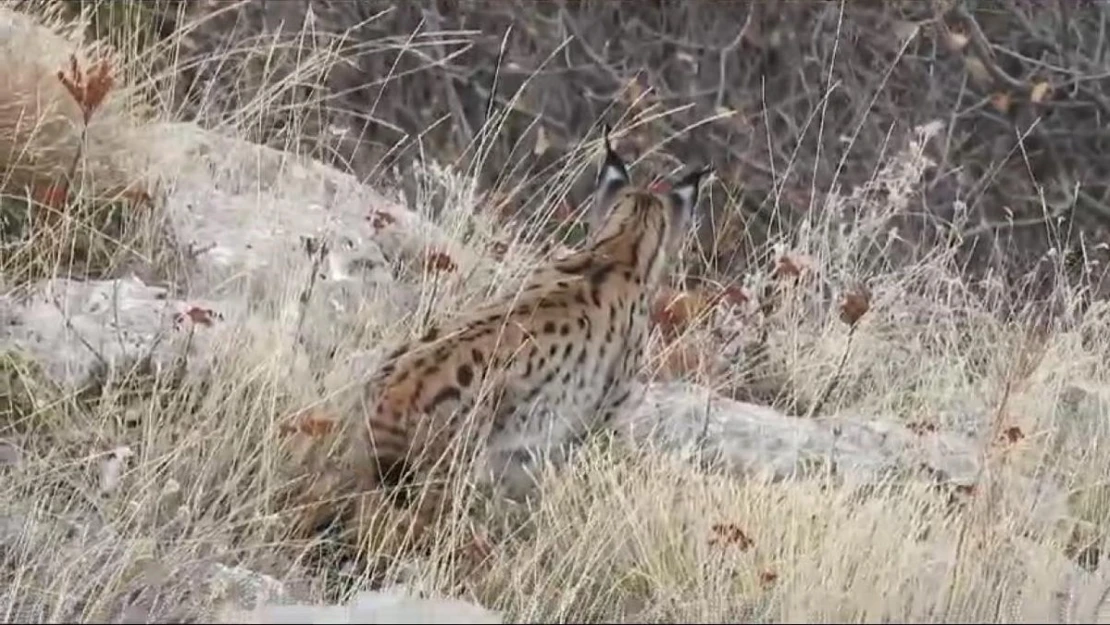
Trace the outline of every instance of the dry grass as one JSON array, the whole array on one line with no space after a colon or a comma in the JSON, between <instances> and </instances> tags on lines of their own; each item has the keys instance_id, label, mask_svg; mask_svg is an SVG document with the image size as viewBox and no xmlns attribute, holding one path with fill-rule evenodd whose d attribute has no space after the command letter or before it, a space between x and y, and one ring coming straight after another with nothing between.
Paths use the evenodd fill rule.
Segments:
<instances>
[{"instance_id":1,"label":"dry grass","mask_svg":"<svg viewBox=\"0 0 1110 625\"><path fill-rule=\"evenodd\" d=\"M908 266L874 262L927 165L920 136L892 148L872 181L846 193L831 193L779 250L750 260L763 274L717 278L740 296L717 299L654 346L661 364L675 348L694 354L659 374L692 378L736 396L763 387L762 397L801 413L821 404L823 413L875 415L917 426L965 432L982 440L984 471L972 487L944 490L917 478L862 485L840 475L772 483L709 473L664 455L601 444L589 447L566 471L549 473L533 510L512 502L477 500L499 532L492 559L481 571L467 572L444 551L394 563L410 580L469 597L524 621L728 622L1003 621L1063 618L1069 601L1055 596L1075 562L1098 559L1110 520L1109 462L1105 453L1108 328L1106 310L1098 303L1076 313L1085 293L1059 280L1051 315L1036 307L1014 311L1000 285L967 283L953 243ZM211 562L247 567L282 579L305 599L333 598L363 582L335 563L319 564L329 551L292 534L292 516L280 507L291 475L301 470L281 444L280 427L290 415L332 404L358 380L347 361L310 355L323 372L298 367L300 349L274 311L303 284L278 284L244 326L220 328L208 375L184 381L160 377L106 381L96 392L72 397L51 388L18 353L4 356L0 440L18 441L24 456L18 467L0 467L0 613L6 621L89 621L115 618L125 609L153 619L192 618L220 608L226 596L205 582ZM369 301L337 354L352 354L417 332L429 314L445 315L492 290L513 288L514 277L546 252L528 237L532 224L503 224L473 208L498 190L476 190L470 176L427 166L426 192L411 200L457 237L479 249L495 239L505 244L504 274L453 278L445 285L419 273L417 307L402 320L376 317ZM592 166L584 142L535 204L533 215L557 212L570 182ZM15 254L5 255L5 282L20 282L38 274L18 271L32 248L64 273L72 263L54 246L26 236ZM837 302L863 281L871 293L869 310L850 325L842 321ZM126 66L116 90L152 93L165 77ZM245 106L240 124L297 88L287 77ZM1029 479L1057 484L1059 505L1035 504L1028 497ZM303 61L303 76L320 75L334 59L326 49ZM1088 620L1087 604L1103 590L1097 578L1067 619ZM708 198L717 214L735 209L735 198L717 191ZM481 135L496 136L505 117L494 115ZM110 262L94 275L114 275Z\"/></svg>"}]
</instances>

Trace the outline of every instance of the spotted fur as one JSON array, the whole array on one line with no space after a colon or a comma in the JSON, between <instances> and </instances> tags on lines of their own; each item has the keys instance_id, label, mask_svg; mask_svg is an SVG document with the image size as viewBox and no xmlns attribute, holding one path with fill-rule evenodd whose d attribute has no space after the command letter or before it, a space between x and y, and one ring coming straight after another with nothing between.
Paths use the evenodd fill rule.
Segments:
<instances>
[{"instance_id":1,"label":"spotted fur","mask_svg":"<svg viewBox=\"0 0 1110 625\"><path fill-rule=\"evenodd\" d=\"M641 366L649 330L649 301L662 279L667 258L681 239L697 201L699 183L710 170L699 169L674 182L667 191L649 190L632 185L625 165L610 144L608 127L603 135L604 159L598 173L592 220L598 227L584 248L532 273L520 289L427 332L420 340L405 344L389 355L366 389L364 418L353 441L354 464L364 487L372 488L414 478L442 478L448 469L482 449L503 452L529 447L549 447L577 440L608 424L630 398L633 380ZM423 499L414 505L418 533L428 526L450 495L443 480L423 480Z\"/></svg>"}]
</instances>

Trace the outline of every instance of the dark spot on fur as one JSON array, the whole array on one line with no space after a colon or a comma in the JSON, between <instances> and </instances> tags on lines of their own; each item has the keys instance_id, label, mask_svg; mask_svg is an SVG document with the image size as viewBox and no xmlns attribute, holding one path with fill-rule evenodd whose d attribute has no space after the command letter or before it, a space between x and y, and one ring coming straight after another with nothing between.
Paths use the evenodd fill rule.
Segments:
<instances>
[{"instance_id":1,"label":"dark spot on fur","mask_svg":"<svg viewBox=\"0 0 1110 625\"><path fill-rule=\"evenodd\" d=\"M395 439L404 439L406 434L405 430L397 423L389 419L378 417L370 421L370 436L375 439L379 440L385 437L391 437ZM380 413L384 413L388 411L385 406L379 404L376 409Z\"/></svg>"},{"instance_id":2,"label":"dark spot on fur","mask_svg":"<svg viewBox=\"0 0 1110 625\"><path fill-rule=\"evenodd\" d=\"M590 283L595 289L603 285L603 284L609 277L615 266L613 263L608 263L603 265L599 265L590 270L587 276Z\"/></svg>"},{"instance_id":3,"label":"dark spot on fur","mask_svg":"<svg viewBox=\"0 0 1110 625\"><path fill-rule=\"evenodd\" d=\"M478 349L474 348L471 354L473 362L478 365L482 365L484 362L484 355L482 351Z\"/></svg>"},{"instance_id":4,"label":"dark spot on fur","mask_svg":"<svg viewBox=\"0 0 1110 625\"><path fill-rule=\"evenodd\" d=\"M428 343L434 341L438 338L440 332L438 328L432 325L421 338L421 342Z\"/></svg>"},{"instance_id":5,"label":"dark spot on fur","mask_svg":"<svg viewBox=\"0 0 1110 625\"><path fill-rule=\"evenodd\" d=\"M553 344L549 347L548 354L549 357L553 357L557 354L559 349L559 345L557 344Z\"/></svg>"},{"instance_id":6,"label":"dark spot on fur","mask_svg":"<svg viewBox=\"0 0 1110 625\"><path fill-rule=\"evenodd\" d=\"M379 478L385 486L395 487L404 483L411 474L411 467L401 458L392 458L388 460L379 457Z\"/></svg>"},{"instance_id":7,"label":"dark spot on fur","mask_svg":"<svg viewBox=\"0 0 1110 625\"><path fill-rule=\"evenodd\" d=\"M429 404L427 409L432 410L440 404L447 401L458 400L461 396L460 390L456 387L452 386L447 386L438 391Z\"/></svg>"},{"instance_id":8,"label":"dark spot on fur","mask_svg":"<svg viewBox=\"0 0 1110 625\"><path fill-rule=\"evenodd\" d=\"M559 332L561 336L566 336L570 334L571 329L570 325L565 323L560 328Z\"/></svg>"},{"instance_id":9,"label":"dark spot on fur","mask_svg":"<svg viewBox=\"0 0 1110 625\"><path fill-rule=\"evenodd\" d=\"M543 327L543 332L546 334L553 334L556 330L556 324L552 321L546 321Z\"/></svg>"},{"instance_id":10,"label":"dark spot on fur","mask_svg":"<svg viewBox=\"0 0 1110 625\"><path fill-rule=\"evenodd\" d=\"M469 365L463 364L457 368L456 375L459 385L463 387L469 387L473 379L473 370Z\"/></svg>"}]
</instances>

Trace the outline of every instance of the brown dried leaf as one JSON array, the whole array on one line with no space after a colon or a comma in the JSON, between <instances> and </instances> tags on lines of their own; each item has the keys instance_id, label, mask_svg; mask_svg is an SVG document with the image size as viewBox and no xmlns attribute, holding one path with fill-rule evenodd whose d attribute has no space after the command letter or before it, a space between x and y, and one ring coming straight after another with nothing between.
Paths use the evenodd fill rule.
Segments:
<instances>
[{"instance_id":1,"label":"brown dried leaf","mask_svg":"<svg viewBox=\"0 0 1110 625\"><path fill-rule=\"evenodd\" d=\"M450 256L443 252L439 251L431 251L428 255L429 266L434 270L438 272L453 272L457 270L457 264L452 260Z\"/></svg>"},{"instance_id":2,"label":"brown dried leaf","mask_svg":"<svg viewBox=\"0 0 1110 625\"><path fill-rule=\"evenodd\" d=\"M853 290L847 293L842 297L839 308L840 316L841 321L850 326L856 326L860 319L870 310L871 296L870 290L865 285L857 285Z\"/></svg>"},{"instance_id":3,"label":"brown dried leaf","mask_svg":"<svg viewBox=\"0 0 1110 625\"><path fill-rule=\"evenodd\" d=\"M221 314L211 309L195 306L191 306L183 313L177 313L174 317L174 322L175 326L179 326L187 320L191 322L195 325L201 325L207 327L213 326L214 321L223 319Z\"/></svg>"},{"instance_id":4,"label":"brown dried leaf","mask_svg":"<svg viewBox=\"0 0 1110 625\"><path fill-rule=\"evenodd\" d=\"M778 578L778 574L776 572L769 570L765 570L760 573L759 579L761 587L765 589L769 589L774 585Z\"/></svg>"}]
</instances>

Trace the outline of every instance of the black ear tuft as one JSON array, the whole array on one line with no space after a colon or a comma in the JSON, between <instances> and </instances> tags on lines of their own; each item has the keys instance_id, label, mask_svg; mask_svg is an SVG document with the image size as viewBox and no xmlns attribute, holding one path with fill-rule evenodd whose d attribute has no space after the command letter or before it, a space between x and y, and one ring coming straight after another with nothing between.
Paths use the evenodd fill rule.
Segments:
<instances>
[{"instance_id":1,"label":"black ear tuft","mask_svg":"<svg viewBox=\"0 0 1110 625\"><path fill-rule=\"evenodd\" d=\"M607 123L602 126L602 137L605 154L604 159L598 171L594 201L590 219L592 228L597 224L618 192L631 182L625 165L623 161L613 148L610 138L611 129Z\"/></svg>"},{"instance_id":2,"label":"black ear tuft","mask_svg":"<svg viewBox=\"0 0 1110 625\"><path fill-rule=\"evenodd\" d=\"M698 199L700 182L713 171L711 167L702 167L692 171L673 183L668 193L671 201L674 235L680 237L684 235L687 227L693 218Z\"/></svg>"},{"instance_id":3,"label":"black ear tuft","mask_svg":"<svg viewBox=\"0 0 1110 625\"><path fill-rule=\"evenodd\" d=\"M687 214L692 213L698 199L699 186L702 180L713 171L711 167L702 167L692 171L674 183L670 192L673 204L678 211Z\"/></svg>"},{"instance_id":4,"label":"black ear tuft","mask_svg":"<svg viewBox=\"0 0 1110 625\"><path fill-rule=\"evenodd\" d=\"M599 191L609 191L609 187L619 188L629 183L629 177L626 167L623 161L613 148L610 138L611 130L606 123L603 127L603 143L605 151L604 161L598 173L597 186Z\"/></svg>"}]
</instances>

